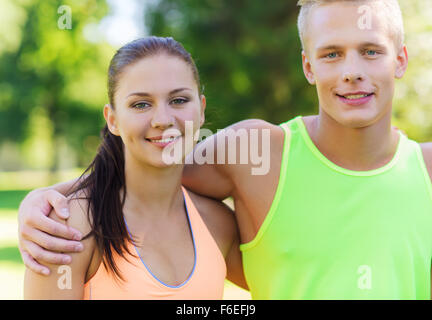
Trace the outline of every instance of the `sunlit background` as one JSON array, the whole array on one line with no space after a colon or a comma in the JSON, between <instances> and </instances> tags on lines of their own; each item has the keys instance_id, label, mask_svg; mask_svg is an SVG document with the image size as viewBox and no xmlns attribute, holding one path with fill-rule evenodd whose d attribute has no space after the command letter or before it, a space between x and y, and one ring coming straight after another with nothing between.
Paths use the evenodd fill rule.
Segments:
<instances>
[{"instance_id":1,"label":"sunlit background","mask_svg":"<svg viewBox=\"0 0 432 320\"><path fill-rule=\"evenodd\" d=\"M0 0L0 299L21 299L24 268L17 247L17 231L16 216L19 203L29 190L78 176L93 157L99 142L98 133L103 124L102 107L107 102L106 85L106 73L109 62L116 49L133 39L147 35L171 36L183 43L195 58L207 98L206 127L213 131L245 118L261 118L274 123L280 123L300 114L307 115L317 112L317 102L314 88L308 85L302 73L299 42L296 25L297 8L296 1L276 0L269 1L251 0L147 0L77 0L73 1L39 0ZM432 2L428 0L400 0L405 21L406 41L410 58L409 68L403 80L398 80L394 105L394 124L406 132L410 138L420 141L432 141ZM227 282L225 298L249 299L249 294ZM70 29L61 27L63 13L58 10L63 5L70 6L72 17Z\"/></svg>"}]
</instances>

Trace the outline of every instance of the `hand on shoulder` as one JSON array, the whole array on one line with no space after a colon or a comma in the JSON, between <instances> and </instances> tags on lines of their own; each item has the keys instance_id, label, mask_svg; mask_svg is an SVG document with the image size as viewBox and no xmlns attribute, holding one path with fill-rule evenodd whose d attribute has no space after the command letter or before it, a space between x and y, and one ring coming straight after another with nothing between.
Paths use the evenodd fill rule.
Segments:
<instances>
[{"instance_id":1,"label":"hand on shoulder","mask_svg":"<svg viewBox=\"0 0 432 320\"><path fill-rule=\"evenodd\" d=\"M49 217L56 221L57 221L75 229L79 230L84 237L91 232L91 217L88 211L88 201L84 191L79 191L67 197L70 215L68 219L63 220L58 217L53 210L50 212Z\"/></svg>"},{"instance_id":2,"label":"hand on shoulder","mask_svg":"<svg viewBox=\"0 0 432 320\"><path fill-rule=\"evenodd\" d=\"M84 284L88 277L89 267L91 263L95 245L93 237L89 237L81 241L84 247L81 252L71 254L72 262L68 265L59 266L54 264L47 265L53 272L48 276L42 276L28 269L26 271L24 285L24 299L82 299L84 292ZM67 220L63 220L56 215L54 211L49 214L50 218L62 223L73 227L80 231L83 235L87 235L91 231L91 227L87 212L87 201L82 194L74 194L68 198L70 211L70 215ZM69 287L67 291L59 285L59 280L63 273L65 273L65 277L70 280Z\"/></svg>"}]
</instances>

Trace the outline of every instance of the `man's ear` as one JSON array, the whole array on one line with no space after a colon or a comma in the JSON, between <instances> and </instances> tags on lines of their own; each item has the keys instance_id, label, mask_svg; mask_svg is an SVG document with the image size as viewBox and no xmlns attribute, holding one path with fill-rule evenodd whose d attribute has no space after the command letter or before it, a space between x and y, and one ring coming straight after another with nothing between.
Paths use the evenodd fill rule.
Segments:
<instances>
[{"instance_id":1,"label":"man's ear","mask_svg":"<svg viewBox=\"0 0 432 320\"><path fill-rule=\"evenodd\" d=\"M397 65L395 73L395 77L398 79L401 79L404 75L407 69L408 65L408 59L409 61L406 45L403 45L397 56Z\"/></svg>"},{"instance_id":2,"label":"man's ear","mask_svg":"<svg viewBox=\"0 0 432 320\"><path fill-rule=\"evenodd\" d=\"M206 103L206 99L204 95L201 95L200 98L200 103L201 107L200 114L200 127L204 124L205 120L205 113Z\"/></svg>"},{"instance_id":3,"label":"man's ear","mask_svg":"<svg viewBox=\"0 0 432 320\"><path fill-rule=\"evenodd\" d=\"M313 70L312 71L312 66L304 50L302 52L302 64L304 73L306 78L311 85L315 85L315 80Z\"/></svg>"},{"instance_id":4,"label":"man's ear","mask_svg":"<svg viewBox=\"0 0 432 320\"><path fill-rule=\"evenodd\" d=\"M116 124L116 116L114 110L111 106L110 104L106 104L104 107L103 113L109 130L113 135L119 136L121 134L120 133Z\"/></svg>"}]
</instances>

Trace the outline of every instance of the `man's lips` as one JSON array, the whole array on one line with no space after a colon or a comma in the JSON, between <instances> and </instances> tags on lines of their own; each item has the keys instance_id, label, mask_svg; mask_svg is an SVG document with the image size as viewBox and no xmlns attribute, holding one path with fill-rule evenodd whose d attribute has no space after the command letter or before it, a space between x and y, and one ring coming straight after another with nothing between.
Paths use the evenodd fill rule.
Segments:
<instances>
[{"instance_id":1,"label":"man's lips","mask_svg":"<svg viewBox=\"0 0 432 320\"><path fill-rule=\"evenodd\" d=\"M358 99L367 96L375 94L372 92L359 91L357 92L351 92L340 94L336 94L337 96L342 97L349 99Z\"/></svg>"},{"instance_id":2,"label":"man's lips","mask_svg":"<svg viewBox=\"0 0 432 320\"><path fill-rule=\"evenodd\" d=\"M336 95L343 103L354 106L362 105L370 101L374 95L374 93L372 92L351 92L353 93L336 94Z\"/></svg>"}]
</instances>

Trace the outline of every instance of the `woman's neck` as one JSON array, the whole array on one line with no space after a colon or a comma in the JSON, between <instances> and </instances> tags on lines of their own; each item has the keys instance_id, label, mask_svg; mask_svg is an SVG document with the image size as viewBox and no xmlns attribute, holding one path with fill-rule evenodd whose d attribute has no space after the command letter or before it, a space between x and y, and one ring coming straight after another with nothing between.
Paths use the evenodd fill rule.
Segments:
<instances>
[{"instance_id":1,"label":"woman's neck","mask_svg":"<svg viewBox=\"0 0 432 320\"><path fill-rule=\"evenodd\" d=\"M144 165L136 160L126 156L125 163L125 171L126 197L124 209L125 213L137 215L145 215L149 218L154 215L158 218L165 216L183 204L183 197L181 187L181 181L183 165L177 165L165 168L160 168Z\"/></svg>"}]
</instances>

